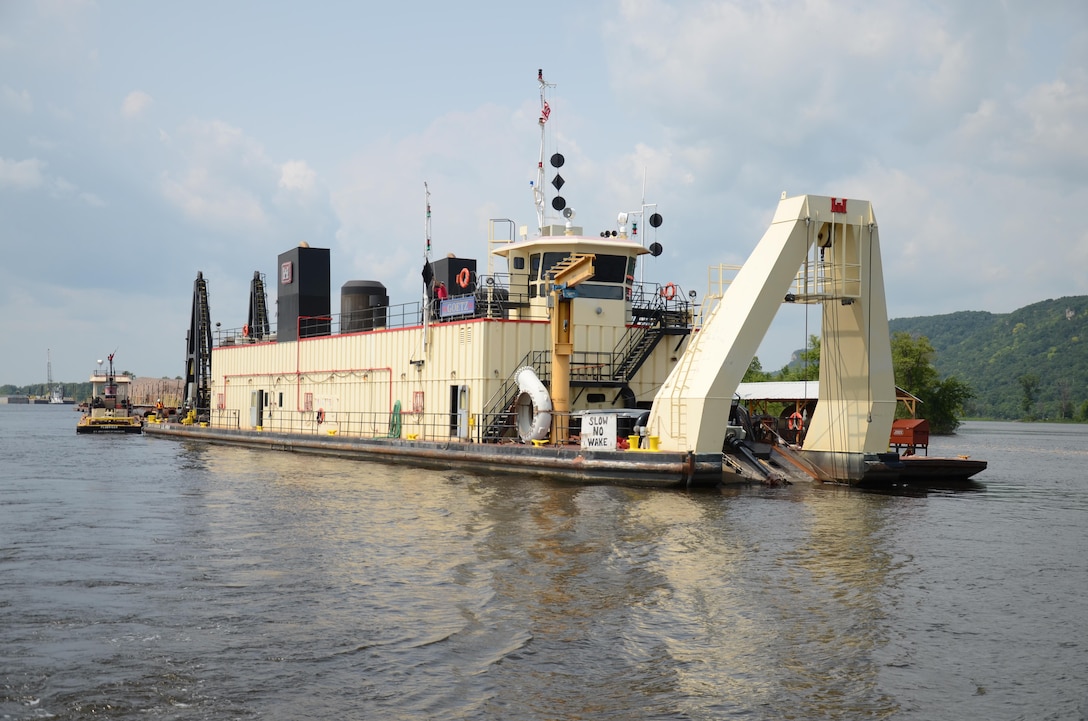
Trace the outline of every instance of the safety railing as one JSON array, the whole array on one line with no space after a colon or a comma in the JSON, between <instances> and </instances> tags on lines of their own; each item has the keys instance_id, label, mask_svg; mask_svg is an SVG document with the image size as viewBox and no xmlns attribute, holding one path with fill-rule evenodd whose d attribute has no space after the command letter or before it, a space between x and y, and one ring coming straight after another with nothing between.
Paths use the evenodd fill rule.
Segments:
<instances>
[{"instance_id":1,"label":"safety railing","mask_svg":"<svg viewBox=\"0 0 1088 721\"><path fill-rule=\"evenodd\" d=\"M441 412L429 413L402 412L395 409L391 412L325 411L319 416L317 412L263 413L257 431L273 434L328 436L351 438L391 438L437 442L498 442L521 443L516 413L513 409L499 413L455 414ZM210 427L238 430L241 426L240 420L245 411L225 409L212 409L208 423ZM557 414L552 412L553 417L559 416L566 419L572 441L577 442L580 429L580 416L570 413ZM492 438L485 435L489 427L497 429L497 435Z\"/></svg>"}]
</instances>

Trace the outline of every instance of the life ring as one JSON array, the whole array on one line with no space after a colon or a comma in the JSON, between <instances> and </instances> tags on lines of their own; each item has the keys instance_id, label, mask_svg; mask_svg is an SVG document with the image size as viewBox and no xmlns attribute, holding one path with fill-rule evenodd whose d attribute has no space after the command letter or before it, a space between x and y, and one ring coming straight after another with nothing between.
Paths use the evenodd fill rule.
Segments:
<instances>
[{"instance_id":1,"label":"life ring","mask_svg":"<svg viewBox=\"0 0 1088 721\"><path fill-rule=\"evenodd\" d=\"M676 296L677 289L675 284L670 282L663 286L659 294L667 301L673 300Z\"/></svg>"},{"instance_id":2,"label":"life ring","mask_svg":"<svg viewBox=\"0 0 1088 721\"><path fill-rule=\"evenodd\" d=\"M461 270L456 277L456 281L459 287L465 289L469 286L470 280L470 273L468 267L460 269Z\"/></svg>"},{"instance_id":3,"label":"life ring","mask_svg":"<svg viewBox=\"0 0 1088 721\"><path fill-rule=\"evenodd\" d=\"M243 336L248 338L250 334L250 329L248 325L249 324L244 324L242 328L242 332Z\"/></svg>"},{"instance_id":4,"label":"life ring","mask_svg":"<svg viewBox=\"0 0 1088 721\"><path fill-rule=\"evenodd\" d=\"M799 431L803 429L804 420L802 415L798 412L795 412L789 416L788 423L788 429L791 430Z\"/></svg>"},{"instance_id":5,"label":"life ring","mask_svg":"<svg viewBox=\"0 0 1088 721\"><path fill-rule=\"evenodd\" d=\"M320 425L324 422L325 414L323 408L319 408L316 415L316 423Z\"/></svg>"}]
</instances>

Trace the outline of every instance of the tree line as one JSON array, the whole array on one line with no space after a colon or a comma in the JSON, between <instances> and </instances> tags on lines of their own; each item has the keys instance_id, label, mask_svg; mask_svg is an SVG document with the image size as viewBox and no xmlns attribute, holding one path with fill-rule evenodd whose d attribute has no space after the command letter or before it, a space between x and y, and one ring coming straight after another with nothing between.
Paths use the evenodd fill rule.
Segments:
<instances>
[{"instance_id":1,"label":"tree line","mask_svg":"<svg viewBox=\"0 0 1088 721\"><path fill-rule=\"evenodd\" d=\"M965 404L975 395L970 385L953 375L942 379L935 363L936 352L928 338L898 331L890 337L895 384L918 398L922 405L921 415L928 420L932 434L951 434L958 428L965 410ZM812 334L806 348L798 354L797 359L776 372L764 372L758 357L754 358L743 380L747 382L819 380L820 337ZM910 417L907 409L899 406L896 417Z\"/></svg>"}]
</instances>

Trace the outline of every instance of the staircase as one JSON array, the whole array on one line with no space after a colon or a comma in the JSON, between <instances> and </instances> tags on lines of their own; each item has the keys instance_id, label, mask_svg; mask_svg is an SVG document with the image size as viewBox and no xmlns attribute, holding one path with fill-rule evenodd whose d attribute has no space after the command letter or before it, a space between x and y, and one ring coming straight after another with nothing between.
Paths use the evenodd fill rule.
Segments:
<instances>
[{"instance_id":1,"label":"staircase","mask_svg":"<svg viewBox=\"0 0 1088 721\"><path fill-rule=\"evenodd\" d=\"M633 310L636 319L611 352L594 352L574 351L571 358L571 387L627 389L628 384L663 339L670 336L685 336L691 333L691 309L686 302L670 302L655 293L648 296L648 301L637 303ZM513 407L519 393L515 378L516 370L524 366L531 366L545 386L550 386L550 351L534 351L529 353L514 367L514 371L485 405L481 418L481 441L486 442L497 442L516 435Z\"/></svg>"},{"instance_id":2,"label":"staircase","mask_svg":"<svg viewBox=\"0 0 1088 721\"><path fill-rule=\"evenodd\" d=\"M613 368L611 376L614 381L626 383L635 375L664 337L673 335L686 336L691 332L690 315L686 303L675 304L667 301L658 294L653 294L648 302L633 308L633 314L642 321L631 326L618 344L615 353L619 359Z\"/></svg>"},{"instance_id":3,"label":"staircase","mask_svg":"<svg viewBox=\"0 0 1088 721\"><path fill-rule=\"evenodd\" d=\"M549 383L550 351L532 351L527 353L515 367L515 371L505 380L498 390L485 405L481 417L482 432L481 442L499 442L503 439L516 435L516 420L513 415L513 406L520 392L515 378L517 370L525 366L531 366L545 385Z\"/></svg>"}]
</instances>

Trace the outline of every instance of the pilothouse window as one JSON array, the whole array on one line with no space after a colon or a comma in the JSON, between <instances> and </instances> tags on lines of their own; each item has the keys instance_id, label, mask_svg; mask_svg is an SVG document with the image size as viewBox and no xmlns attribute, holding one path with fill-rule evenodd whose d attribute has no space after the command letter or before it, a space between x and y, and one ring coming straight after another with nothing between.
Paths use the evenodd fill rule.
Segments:
<instances>
[{"instance_id":1,"label":"pilothouse window","mask_svg":"<svg viewBox=\"0 0 1088 721\"><path fill-rule=\"evenodd\" d=\"M622 284L627 281L628 256L597 254L594 260L594 269L595 273L591 280L600 283L611 283ZM544 275L562 261L569 256L569 253L559 252L548 252L543 254L543 262L540 264L538 255L531 256L531 263L533 268L531 277L536 279L537 265L546 269Z\"/></svg>"}]
</instances>

